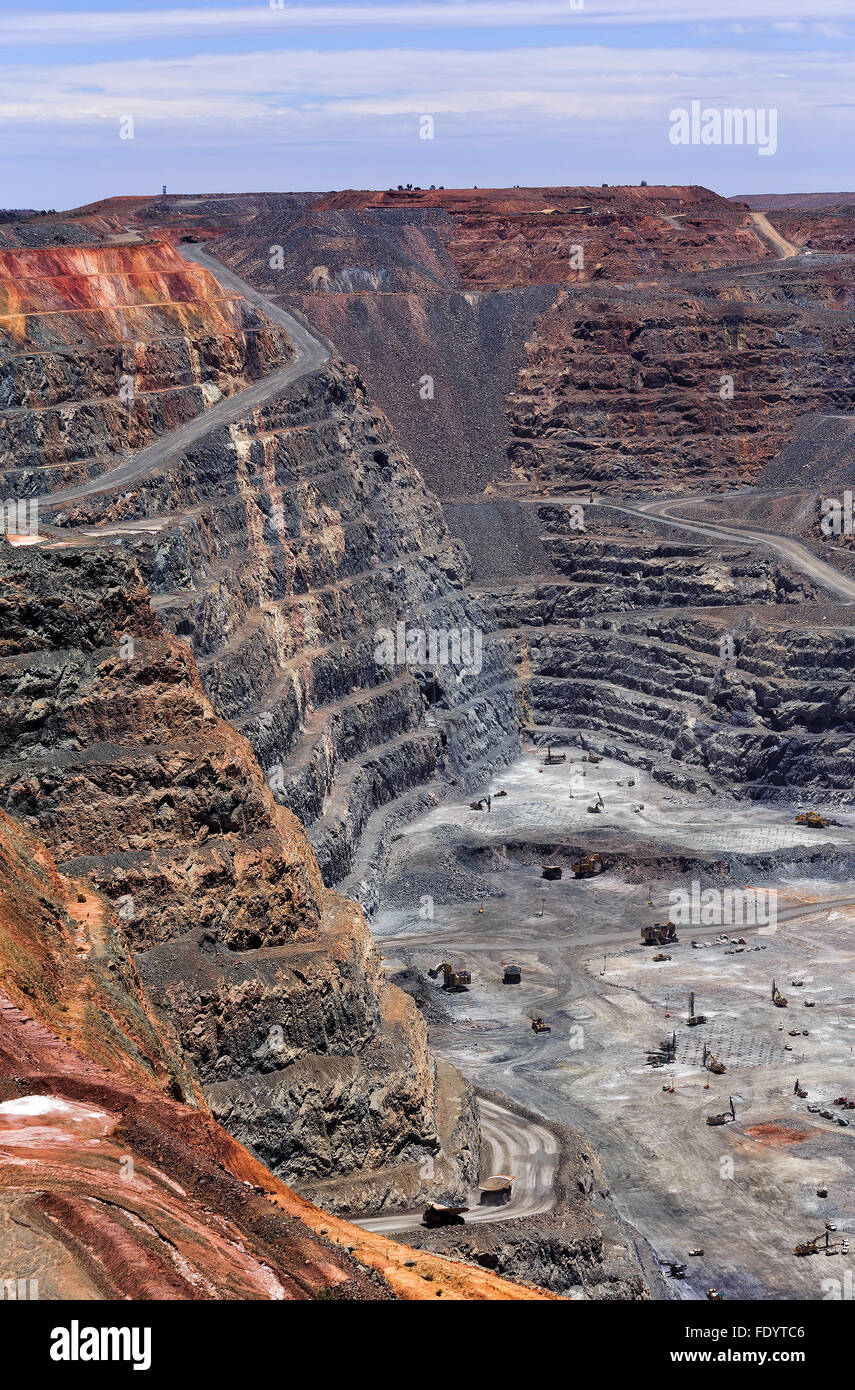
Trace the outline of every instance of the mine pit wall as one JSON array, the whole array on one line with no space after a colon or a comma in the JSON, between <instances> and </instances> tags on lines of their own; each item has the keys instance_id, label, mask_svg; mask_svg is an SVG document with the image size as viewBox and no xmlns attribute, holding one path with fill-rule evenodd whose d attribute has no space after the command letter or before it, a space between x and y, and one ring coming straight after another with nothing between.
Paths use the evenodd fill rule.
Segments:
<instances>
[{"instance_id":1,"label":"mine pit wall","mask_svg":"<svg viewBox=\"0 0 855 1390\"><path fill-rule=\"evenodd\" d=\"M0 565L3 619L0 649L0 800L9 813L43 836L65 871L86 880L114 906L152 1000L177 1025L187 1065L200 1077L213 1112L276 1171L309 1192L320 1182L329 1206L350 1210L355 1199L368 1195L374 1205L418 1201L428 1160L447 1199L464 1195L476 1175L477 1138L470 1101L467 1122L449 1121L421 1016L411 1000L385 982L364 916L355 904L325 890L304 831L289 811L276 805L248 743L215 713L204 695L188 645L166 633L151 611L149 594L132 559L121 550L70 550L4 551ZM122 655L126 637L133 636L133 651Z\"/></svg>"},{"instance_id":2,"label":"mine pit wall","mask_svg":"<svg viewBox=\"0 0 855 1390\"><path fill-rule=\"evenodd\" d=\"M312 325L332 340L343 357L359 366L371 396L386 413L404 450L438 497L474 496L508 470L505 398L514 389L527 338L541 313L548 309L558 291L556 285L536 285L506 291L378 294L284 294L270 271L265 288L284 304L300 309Z\"/></svg>"},{"instance_id":3,"label":"mine pit wall","mask_svg":"<svg viewBox=\"0 0 855 1390\"><path fill-rule=\"evenodd\" d=\"M509 402L511 476L531 491L544 485L592 487L651 493L737 485L754 479L789 440L798 419L811 412L851 410L855 396L855 303L847 274L837 267L826 274L781 277L773 272L751 280L723 271L681 287L599 285L565 290L539 319L525 346L527 359Z\"/></svg>"},{"instance_id":4,"label":"mine pit wall","mask_svg":"<svg viewBox=\"0 0 855 1390\"><path fill-rule=\"evenodd\" d=\"M705 787L748 796L849 804L852 798L855 703L850 685L855 639L850 610L761 550L722 545L713 552L706 545L617 534L574 535L560 503L538 506L541 540L560 578L534 579L520 585L496 584L479 592L487 621L508 638L524 688L529 720L539 738L593 739L591 745L655 768L661 780L686 790ZM721 642L733 640L734 659L723 662Z\"/></svg>"},{"instance_id":5,"label":"mine pit wall","mask_svg":"<svg viewBox=\"0 0 855 1390\"><path fill-rule=\"evenodd\" d=\"M105 470L123 451L142 448L288 360L292 354L286 335L242 298L225 295L210 272L186 264L170 246L149 244L137 247L0 250L0 481L7 495L34 495L76 484Z\"/></svg>"},{"instance_id":6,"label":"mine pit wall","mask_svg":"<svg viewBox=\"0 0 855 1390\"><path fill-rule=\"evenodd\" d=\"M168 516L175 518L153 538L134 542L159 618L192 647L206 692L218 713L246 734L276 795L307 827L327 883L340 882L351 869L361 836L371 814L439 776L472 788L518 752L521 711L518 686L505 642L488 631L477 598L471 591L468 553L448 532L439 503L396 444L384 417L370 404L357 371L335 363L294 384L281 398L235 425L222 428L115 504L92 499L74 513L77 522ZM469 669L445 665L435 670L377 663L378 630L394 632L399 621L412 628L471 637Z\"/></svg>"}]
</instances>

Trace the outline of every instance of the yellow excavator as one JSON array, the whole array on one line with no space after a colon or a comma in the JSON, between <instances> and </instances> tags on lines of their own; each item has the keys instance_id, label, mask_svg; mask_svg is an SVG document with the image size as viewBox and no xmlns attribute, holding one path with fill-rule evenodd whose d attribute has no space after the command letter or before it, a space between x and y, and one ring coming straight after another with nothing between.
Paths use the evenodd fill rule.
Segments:
<instances>
[{"instance_id":1,"label":"yellow excavator","mask_svg":"<svg viewBox=\"0 0 855 1390\"><path fill-rule=\"evenodd\" d=\"M605 859L599 853L592 853L586 856L582 856L579 861L571 863L571 869L576 879L593 876L604 871L607 865Z\"/></svg>"},{"instance_id":2,"label":"yellow excavator","mask_svg":"<svg viewBox=\"0 0 855 1390\"><path fill-rule=\"evenodd\" d=\"M703 1056L703 1064L707 1071L716 1074L724 1074L726 1071L726 1065L718 1061L714 1053L704 1043Z\"/></svg>"},{"instance_id":3,"label":"yellow excavator","mask_svg":"<svg viewBox=\"0 0 855 1390\"><path fill-rule=\"evenodd\" d=\"M433 979L438 978L439 974L443 973L443 989L450 992L464 992L471 983L471 971L455 971L448 962L442 962L437 968L428 970L428 975Z\"/></svg>"},{"instance_id":4,"label":"yellow excavator","mask_svg":"<svg viewBox=\"0 0 855 1390\"><path fill-rule=\"evenodd\" d=\"M771 996L773 1004L780 1009L788 1006L788 1001L777 988L776 982L773 977Z\"/></svg>"},{"instance_id":5,"label":"yellow excavator","mask_svg":"<svg viewBox=\"0 0 855 1390\"><path fill-rule=\"evenodd\" d=\"M812 811L797 814L795 817L795 823L807 826L813 828L828 828L830 822L825 819L818 812Z\"/></svg>"},{"instance_id":6,"label":"yellow excavator","mask_svg":"<svg viewBox=\"0 0 855 1390\"><path fill-rule=\"evenodd\" d=\"M815 1237L803 1242L797 1243L793 1248L793 1253L798 1256L811 1256L818 1253L823 1241L823 1249L828 1252L837 1248L837 1242L830 1242L828 1227Z\"/></svg>"}]
</instances>

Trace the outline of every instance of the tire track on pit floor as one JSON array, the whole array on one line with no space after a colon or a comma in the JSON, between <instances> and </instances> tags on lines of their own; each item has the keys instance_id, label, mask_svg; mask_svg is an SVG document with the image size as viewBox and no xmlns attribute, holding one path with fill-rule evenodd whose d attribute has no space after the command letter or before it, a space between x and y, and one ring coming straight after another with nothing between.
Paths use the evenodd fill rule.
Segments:
<instances>
[{"instance_id":1,"label":"tire track on pit floor","mask_svg":"<svg viewBox=\"0 0 855 1390\"><path fill-rule=\"evenodd\" d=\"M547 1213L556 1207L555 1182L560 1156L558 1140L546 1126L524 1118L490 1100L479 1098L482 1137L490 1152L489 1166L492 1173L511 1174L515 1179L511 1201L502 1207L472 1207L464 1217L464 1224L485 1224ZM389 1215L356 1219L353 1223L368 1231L384 1234L411 1230L421 1224L422 1208Z\"/></svg>"},{"instance_id":2,"label":"tire track on pit floor","mask_svg":"<svg viewBox=\"0 0 855 1390\"><path fill-rule=\"evenodd\" d=\"M331 353L325 342L298 319L222 265L196 244L177 247L183 258L209 270L223 287L254 303L275 323L286 331L296 356L289 363L235 394L221 400L183 425L122 461L108 472L65 489L39 496L40 507L46 510L95 495L118 490L139 482L176 453L182 452L225 424L233 423L251 411L273 399L297 380L316 371L330 359Z\"/></svg>"}]
</instances>

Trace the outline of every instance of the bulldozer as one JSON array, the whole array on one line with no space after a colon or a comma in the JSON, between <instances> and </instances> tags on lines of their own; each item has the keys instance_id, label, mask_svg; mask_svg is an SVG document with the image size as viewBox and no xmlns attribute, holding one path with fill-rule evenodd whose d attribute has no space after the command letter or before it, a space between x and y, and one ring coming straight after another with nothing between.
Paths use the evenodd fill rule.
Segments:
<instances>
[{"instance_id":1,"label":"bulldozer","mask_svg":"<svg viewBox=\"0 0 855 1390\"><path fill-rule=\"evenodd\" d=\"M823 818L818 812L812 811L799 813L795 817L795 823L813 828L828 828L830 822Z\"/></svg>"},{"instance_id":2,"label":"bulldozer","mask_svg":"<svg viewBox=\"0 0 855 1390\"><path fill-rule=\"evenodd\" d=\"M726 1065L718 1061L714 1053L704 1043L703 1056L703 1064L706 1070L714 1074L724 1074L726 1071Z\"/></svg>"},{"instance_id":3,"label":"bulldozer","mask_svg":"<svg viewBox=\"0 0 855 1390\"><path fill-rule=\"evenodd\" d=\"M773 977L771 995L772 1001L775 1006L779 1008L783 1008L788 1006L788 1001L777 988L776 982Z\"/></svg>"},{"instance_id":4,"label":"bulldozer","mask_svg":"<svg viewBox=\"0 0 855 1390\"><path fill-rule=\"evenodd\" d=\"M545 1023L544 1019L540 1016L534 1016L531 1021L531 1028L536 1033L551 1032L551 1027Z\"/></svg>"},{"instance_id":5,"label":"bulldozer","mask_svg":"<svg viewBox=\"0 0 855 1390\"><path fill-rule=\"evenodd\" d=\"M606 860L599 853L592 853L586 856L582 856L580 860L571 864L571 868L575 878L586 878L603 872L606 867Z\"/></svg>"},{"instance_id":6,"label":"bulldozer","mask_svg":"<svg viewBox=\"0 0 855 1390\"><path fill-rule=\"evenodd\" d=\"M706 1116L706 1125L714 1127L724 1125L735 1121L735 1109L733 1103L732 1097L729 1097L729 1111Z\"/></svg>"},{"instance_id":7,"label":"bulldozer","mask_svg":"<svg viewBox=\"0 0 855 1390\"><path fill-rule=\"evenodd\" d=\"M443 976L443 989L450 992L465 992L471 983L471 973L467 971L454 971L449 962L443 962L437 968L428 970L428 975L433 979L437 979L441 972Z\"/></svg>"},{"instance_id":8,"label":"bulldozer","mask_svg":"<svg viewBox=\"0 0 855 1390\"><path fill-rule=\"evenodd\" d=\"M672 955L661 952L658 952L653 958L654 963L668 962L672 960Z\"/></svg>"}]
</instances>

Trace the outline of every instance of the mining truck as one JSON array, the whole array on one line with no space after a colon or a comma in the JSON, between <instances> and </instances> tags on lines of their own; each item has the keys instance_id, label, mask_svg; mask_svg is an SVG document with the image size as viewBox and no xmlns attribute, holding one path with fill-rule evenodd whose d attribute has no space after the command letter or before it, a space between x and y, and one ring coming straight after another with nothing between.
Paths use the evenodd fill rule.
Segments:
<instances>
[{"instance_id":1,"label":"mining truck","mask_svg":"<svg viewBox=\"0 0 855 1390\"><path fill-rule=\"evenodd\" d=\"M521 983L521 968L518 964L512 963L507 963L504 967L504 971L502 983L512 985Z\"/></svg>"},{"instance_id":2,"label":"mining truck","mask_svg":"<svg viewBox=\"0 0 855 1390\"><path fill-rule=\"evenodd\" d=\"M641 938L644 945L662 945L674 943L678 941L675 924L669 920L662 924L656 923L651 926L642 926L641 931Z\"/></svg>"},{"instance_id":3,"label":"mining truck","mask_svg":"<svg viewBox=\"0 0 855 1390\"><path fill-rule=\"evenodd\" d=\"M423 1214L422 1223L425 1227L432 1228L444 1226L465 1224L462 1213L468 1211L466 1207L449 1206L439 1203L430 1203L426 1208Z\"/></svg>"}]
</instances>

